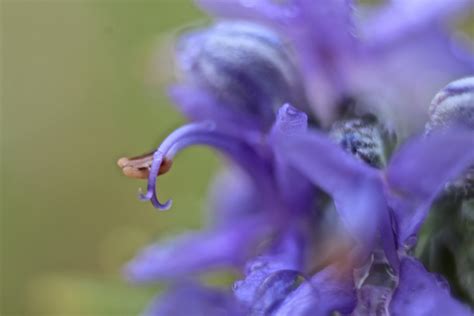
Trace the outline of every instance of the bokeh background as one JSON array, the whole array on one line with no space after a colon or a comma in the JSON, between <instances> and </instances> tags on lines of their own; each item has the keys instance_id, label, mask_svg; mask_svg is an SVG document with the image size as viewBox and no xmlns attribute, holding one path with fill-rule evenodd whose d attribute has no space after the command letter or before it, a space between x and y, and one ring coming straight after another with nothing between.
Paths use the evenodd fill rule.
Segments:
<instances>
[{"instance_id":1,"label":"bokeh background","mask_svg":"<svg viewBox=\"0 0 474 316\"><path fill-rule=\"evenodd\" d=\"M181 29L193 23L204 23L208 18L188 0L0 0L1 53L1 206L0 315L12 316L21 315L133 315L139 313L160 287L129 286L121 277L121 268L142 246L164 236L199 227L206 221L205 200L207 184L219 165L218 156L204 149L193 148L180 155L175 163L180 166L160 180L160 196L175 198L173 211L157 214L149 203L140 203L136 197L138 188L146 186L145 182L124 178L115 163L118 157L146 152L155 147L165 135L184 121L166 98L165 87L172 79L172 40ZM474 36L474 18L470 24L463 24L463 28Z\"/></svg>"},{"instance_id":2,"label":"bokeh background","mask_svg":"<svg viewBox=\"0 0 474 316\"><path fill-rule=\"evenodd\" d=\"M161 196L175 198L173 211L158 214L149 203L142 203L137 198L138 187L146 187L146 182L124 178L116 165L117 158L146 152L154 148L167 133L184 121L166 98L165 85L172 80L171 59L171 40L181 27L207 19L189 0L124 1L106 0L37 0L25 1L1 0L2 47L1 152L1 290L0 315L133 315L141 311L157 290L152 287L131 286L121 279L121 268L141 247L161 236L199 227L205 220L205 187L218 163L218 158L206 149L191 149L178 156L174 170L160 181Z\"/></svg>"}]
</instances>

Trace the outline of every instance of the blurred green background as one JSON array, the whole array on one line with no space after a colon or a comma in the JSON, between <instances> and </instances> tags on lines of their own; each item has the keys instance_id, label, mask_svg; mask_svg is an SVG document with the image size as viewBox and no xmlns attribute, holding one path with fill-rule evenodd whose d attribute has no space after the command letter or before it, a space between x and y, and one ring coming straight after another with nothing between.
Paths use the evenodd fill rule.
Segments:
<instances>
[{"instance_id":1,"label":"blurred green background","mask_svg":"<svg viewBox=\"0 0 474 316\"><path fill-rule=\"evenodd\" d=\"M175 197L173 211L157 214L150 204L138 202L137 195L138 187L144 187L146 182L124 178L116 165L117 157L144 153L156 146L165 135L183 121L165 96L165 87L173 78L171 59L172 39L181 26L207 18L188 0L17 0L0 0L1 10L1 166L1 209L0 314L8 316L21 315L131 315L139 313L156 292L156 288L127 285L121 278L120 269L141 247L161 236L200 227L206 219L204 195L208 182L218 164L217 156L204 149L190 149L179 156L175 164L180 166L160 180L160 197ZM463 26L474 35L473 24Z\"/></svg>"},{"instance_id":2,"label":"blurred green background","mask_svg":"<svg viewBox=\"0 0 474 316\"><path fill-rule=\"evenodd\" d=\"M171 40L179 27L206 18L189 0L124 1L104 0L79 0L23 1L1 0L2 47L1 152L1 290L0 315L133 315L141 311L157 289L128 285L121 279L120 268L144 245L163 235L199 227L205 218L203 210L206 185L218 162L217 156L204 149L191 149L179 156L175 164L180 166L160 180L160 193L163 198L175 197L173 211L158 214L149 203L142 203L137 198L138 187L146 187L146 182L124 178L116 165L117 157L145 153L155 147L165 135L184 121L166 98L165 87L172 79Z\"/></svg>"}]
</instances>

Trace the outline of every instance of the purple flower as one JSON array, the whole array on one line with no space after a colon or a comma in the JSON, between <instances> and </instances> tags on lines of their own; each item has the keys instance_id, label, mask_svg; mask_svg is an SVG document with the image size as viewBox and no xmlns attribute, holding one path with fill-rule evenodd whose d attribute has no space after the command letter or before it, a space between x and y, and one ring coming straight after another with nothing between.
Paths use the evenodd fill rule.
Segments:
<instances>
[{"instance_id":1,"label":"purple flower","mask_svg":"<svg viewBox=\"0 0 474 316\"><path fill-rule=\"evenodd\" d=\"M275 32L263 26L253 23L241 21L237 22L226 21L218 23L210 27L187 34L181 38L177 47L178 62L183 77L179 85L171 89L171 94L184 114L194 120L203 118L207 120L212 119L219 122L223 119L230 124L241 123L267 129L273 124L277 110L283 103L292 103L304 108L306 104L302 87L300 74L294 64L293 57L287 46ZM194 105L199 102L199 106Z\"/></svg>"},{"instance_id":2,"label":"purple flower","mask_svg":"<svg viewBox=\"0 0 474 316\"><path fill-rule=\"evenodd\" d=\"M194 273L226 267L240 267L253 251L259 242L276 232L286 228L290 221L309 215L310 204L314 193L310 188L309 182L300 178L298 174L283 161L277 159L279 153L274 150L273 139L282 135L297 134L306 130L306 115L285 104L278 113L277 120L268 135L266 142L229 131L220 129L205 122L189 124L175 131L163 142L153 156L149 174L148 192L142 195L142 199L149 199L157 209L169 209L171 201L162 203L158 200L155 190L156 178L163 161L172 161L174 156L182 149L188 146L202 144L210 146L226 154L240 170L232 172L242 180L228 184L237 191L221 188L221 194L215 203L217 220L206 232L186 235L174 241L148 247L128 265L126 272L131 281L144 282L180 278ZM287 191L286 184L295 183L291 192ZM235 194L244 198L237 201L232 198Z\"/></svg>"},{"instance_id":3,"label":"purple flower","mask_svg":"<svg viewBox=\"0 0 474 316\"><path fill-rule=\"evenodd\" d=\"M373 251L379 237L385 250L385 254L395 273L399 272L397 295L393 298L394 310L405 310L417 316L415 311L420 310L420 316L425 299L406 301L412 280L406 275L410 273L412 259L406 257L406 249L412 247L419 229L425 218L435 198L449 181L453 180L474 163L474 130L449 129L447 125L444 131L431 131L428 137L423 136L411 141L394 154L386 169L381 171L364 165L331 142L324 135L314 132L283 138L281 144L289 160L299 171L332 196L341 217L347 229L365 250L355 254L363 257ZM432 277L425 270L419 269L420 284L428 284L430 293L437 293L441 306L458 306L466 315L471 314L469 310L452 299L449 294L449 290L442 289L440 284L429 281ZM367 289L365 296L362 287L359 291L359 302L368 299L370 303L365 303L366 307L377 302L372 295L380 294L383 289ZM380 308L387 310L394 287L392 283L382 301L387 303ZM472 96L460 97L466 91L462 90L450 96L457 107L456 99L462 102ZM470 102L468 114L473 114L474 103ZM456 116L452 115L451 125L457 123ZM401 256L403 264L399 269L398 261ZM388 275L385 279L390 281L392 276ZM450 90L451 85L443 91ZM317 154L324 151L324 155Z\"/></svg>"},{"instance_id":4,"label":"purple flower","mask_svg":"<svg viewBox=\"0 0 474 316\"><path fill-rule=\"evenodd\" d=\"M364 95L377 99L377 105L386 118L404 133L410 132L415 127L420 128L426 119L426 107L437 90L450 81L474 72L474 60L467 50L468 46L450 35L444 24L450 18L464 10L468 12L474 5L471 0L459 0L453 1L441 0L389 1L378 7L357 6L350 0L321 1L315 0L292 0L279 3L269 0L242 1L238 0L197 0L199 4L208 11L221 17L249 19L269 25L283 33L292 45L305 79L304 83L312 109L326 125L334 118L336 104L342 97Z\"/></svg>"},{"instance_id":5,"label":"purple flower","mask_svg":"<svg viewBox=\"0 0 474 316\"><path fill-rule=\"evenodd\" d=\"M148 179L147 191L140 196L159 210L169 210L172 201L160 201L157 194L157 177L171 170L175 156L188 146L205 145L223 154L229 162L228 168L217 180L211 194L212 221L203 231L186 234L145 248L125 269L126 276L135 283L165 281L170 284L169 292L152 303L146 315L328 315L336 311L345 315L432 315L438 312L456 311L456 315L470 315L470 309L452 297L444 279L428 272L411 254L419 232L436 198L452 186L463 200L472 197L472 167L474 163L474 85L472 77L453 83L442 90L433 101L425 134L408 139L399 147L396 141L404 140L425 122L429 100L440 86L457 77L474 71L474 59L468 54L462 55L459 42L452 46L442 22L472 4L468 0L444 1L395 1L376 7L356 7L348 0L337 0L323 3L307 0L273 1L199 0L204 7L222 16L248 20L223 21L182 36L176 48L181 77L179 83L170 89L170 95L184 115L192 121L171 133L153 153L138 157L120 159L118 164L127 176ZM230 268L242 271L241 279L235 282L232 292L200 285L195 279L201 273ZM312 109L309 119L303 111Z\"/></svg>"},{"instance_id":6,"label":"purple flower","mask_svg":"<svg viewBox=\"0 0 474 316\"><path fill-rule=\"evenodd\" d=\"M221 227L213 227L208 231L185 234L174 239L149 246L141 251L126 267L125 274L130 281L140 283L147 283L161 281L170 281L186 278L195 274L209 271L241 266L244 262L254 251L254 246L270 232L266 223L259 219L248 219L235 224Z\"/></svg>"}]
</instances>

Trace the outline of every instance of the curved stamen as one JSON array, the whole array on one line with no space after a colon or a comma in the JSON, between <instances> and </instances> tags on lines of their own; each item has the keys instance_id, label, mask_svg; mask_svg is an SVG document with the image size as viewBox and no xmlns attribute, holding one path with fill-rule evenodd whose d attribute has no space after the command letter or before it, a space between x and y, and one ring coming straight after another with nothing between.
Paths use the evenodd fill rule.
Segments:
<instances>
[{"instance_id":1,"label":"curved stamen","mask_svg":"<svg viewBox=\"0 0 474 316\"><path fill-rule=\"evenodd\" d=\"M153 155L152 163L149 169L147 191L145 194L140 193L140 199L143 201L150 200L154 207L163 210L168 210L172 204L172 200L169 200L162 204L158 199L156 193L156 183L162 163L166 160L172 161L172 157L167 158L166 155L170 150L174 153L177 151L171 149L178 144L181 139L199 132L212 130L214 128L214 124L207 122L202 122L204 123L190 124L179 128L170 134L160 145Z\"/></svg>"},{"instance_id":2,"label":"curved stamen","mask_svg":"<svg viewBox=\"0 0 474 316\"><path fill-rule=\"evenodd\" d=\"M140 194L140 200L148 200L152 203L154 207L160 210L168 210L171 206L171 199L162 204L158 199L156 192L156 184L157 178L164 163L170 163L176 154L184 148L194 145L208 145L221 151L229 156L251 174L253 179L267 187L269 187L260 182L267 177L261 173L265 171L265 167L258 163L261 159L255 150L247 143L235 135L216 130L214 124L209 122L202 122L189 124L177 129L168 136L158 148L153 155L153 161L150 167L149 172L147 190L146 194Z\"/></svg>"}]
</instances>

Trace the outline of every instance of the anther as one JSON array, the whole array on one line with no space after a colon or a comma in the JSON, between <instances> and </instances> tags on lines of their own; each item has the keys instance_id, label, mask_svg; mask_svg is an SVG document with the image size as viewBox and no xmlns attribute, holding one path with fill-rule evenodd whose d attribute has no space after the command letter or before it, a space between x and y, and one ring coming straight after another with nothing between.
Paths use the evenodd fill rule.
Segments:
<instances>
[{"instance_id":1,"label":"anther","mask_svg":"<svg viewBox=\"0 0 474 316\"><path fill-rule=\"evenodd\" d=\"M382 168L385 164L385 154L384 141L380 126L378 123L366 118L352 118L350 119L345 119L335 122L331 128L330 135L334 140L342 146L344 150L372 166L378 168Z\"/></svg>"},{"instance_id":2,"label":"anther","mask_svg":"<svg viewBox=\"0 0 474 316\"><path fill-rule=\"evenodd\" d=\"M117 162L117 165L121 168L124 175L131 178L140 179L148 179L150 173L150 169L153 161L153 152L148 154L138 156L130 158L124 157L120 158ZM172 160L164 158L159 170L158 175L166 174L171 168L172 164Z\"/></svg>"}]
</instances>

